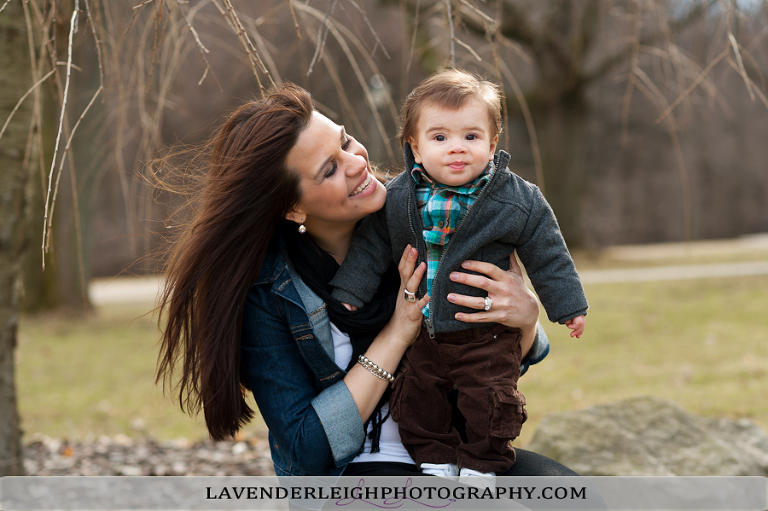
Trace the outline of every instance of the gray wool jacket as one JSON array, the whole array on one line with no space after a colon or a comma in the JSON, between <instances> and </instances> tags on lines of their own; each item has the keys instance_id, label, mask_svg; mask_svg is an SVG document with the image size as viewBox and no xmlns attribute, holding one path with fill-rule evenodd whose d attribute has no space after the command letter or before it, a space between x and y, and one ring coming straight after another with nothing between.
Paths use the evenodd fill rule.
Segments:
<instances>
[{"instance_id":1,"label":"gray wool jacket","mask_svg":"<svg viewBox=\"0 0 768 511\"><path fill-rule=\"evenodd\" d=\"M488 325L461 322L455 319L455 313L478 311L450 303L446 298L449 293L483 297L484 290L451 281L449 276L452 271L465 271L460 266L464 260L476 260L488 262L508 271L510 253L516 251L551 321L561 323L587 312L588 305L582 286L553 212L538 188L510 171L507 167L510 155L501 150L494 158L495 171L490 181L486 184L445 247L433 284L429 318L424 321L429 333L466 330ZM385 206L379 211L366 217L356 231L352 244L343 263L330 284L334 287L333 296L341 301L360 307L371 300L380 283L382 275L392 261L398 262L407 244L417 247L420 262L427 251L422 235L422 217L417 208L415 194L416 183L407 170L388 183ZM412 169L415 163L410 146L405 144L405 168ZM419 295L426 294L426 279L422 279Z\"/></svg>"}]
</instances>

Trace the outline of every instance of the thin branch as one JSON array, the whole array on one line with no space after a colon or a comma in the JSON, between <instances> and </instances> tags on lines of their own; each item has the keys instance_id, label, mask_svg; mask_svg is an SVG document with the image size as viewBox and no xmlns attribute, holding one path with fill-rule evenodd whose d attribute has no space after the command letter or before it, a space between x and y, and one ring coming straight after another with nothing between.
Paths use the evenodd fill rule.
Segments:
<instances>
[{"instance_id":1,"label":"thin branch","mask_svg":"<svg viewBox=\"0 0 768 511\"><path fill-rule=\"evenodd\" d=\"M6 129L12 118L23 102L31 93L53 74L57 71L56 70L52 70L34 84L19 100L4 124L2 129L0 129L0 137L1 139Z\"/></svg>"},{"instance_id":2,"label":"thin branch","mask_svg":"<svg viewBox=\"0 0 768 511\"><path fill-rule=\"evenodd\" d=\"M176 0L178 6L181 13L182 17L194 39L201 56L206 65L203 75L197 85L201 85L210 70L212 76L218 87L220 92L224 91L219 81L208 60L206 54L210 52L203 44L199 37L199 36L183 9L181 2Z\"/></svg>"},{"instance_id":3,"label":"thin branch","mask_svg":"<svg viewBox=\"0 0 768 511\"><path fill-rule=\"evenodd\" d=\"M690 189L687 169L677 133L677 124L672 113L663 117L666 126L673 145L673 149L676 159L682 186L683 202L683 211L684 229L686 240L691 240L692 234ZM666 101L662 93L642 69L638 68L637 72L641 82L637 84L638 89L661 110Z\"/></svg>"},{"instance_id":4,"label":"thin branch","mask_svg":"<svg viewBox=\"0 0 768 511\"><path fill-rule=\"evenodd\" d=\"M302 38L299 25L296 16L295 10L293 6L293 0L287 0L289 5L289 9L291 14L294 26L299 40L302 40Z\"/></svg>"},{"instance_id":5,"label":"thin branch","mask_svg":"<svg viewBox=\"0 0 768 511\"><path fill-rule=\"evenodd\" d=\"M77 181L74 167L70 164L70 173L73 201L73 206L74 220L77 243L77 254L79 269L79 273L82 297L84 305L88 302L84 256L84 249L82 232ZM59 176L63 169L64 161L67 153L70 149L71 143L75 133L80 123L104 88L101 85L89 103L81 114L70 133L65 147L63 151L63 155L60 163ZM54 207L52 203L50 218L52 222ZM49 225L48 230L52 232L52 225ZM54 202L56 195L56 191L54 194Z\"/></svg>"},{"instance_id":6,"label":"thin branch","mask_svg":"<svg viewBox=\"0 0 768 511\"><path fill-rule=\"evenodd\" d=\"M337 2L337 0L332 0L328 6L327 10L320 26L315 52L311 60L306 76L310 76L314 66L323 51L325 45L328 32L330 28L328 21Z\"/></svg>"},{"instance_id":7,"label":"thin branch","mask_svg":"<svg viewBox=\"0 0 768 511\"><path fill-rule=\"evenodd\" d=\"M482 62L483 60L469 44L465 43L459 39L454 37L453 41L454 41L463 47L468 51L474 56L476 60Z\"/></svg>"},{"instance_id":8,"label":"thin branch","mask_svg":"<svg viewBox=\"0 0 768 511\"><path fill-rule=\"evenodd\" d=\"M49 204L52 210L51 198L53 175L55 167L57 155L60 143L61 133L63 128L66 110L66 106L70 81L72 64L73 40L79 9L79 0L75 0L75 7L71 16L70 27L68 42L68 48L67 71L63 96L60 118L57 135L54 147L54 153L52 159L51 167L48 179L48 191L46 197L46 202L43 223L42 262L42 270L45 271L45 254L49 245L50 237L50 232L47 232L47 227L49 223ZM55 200L55 194L52 199Z\"/></svg>"},{"instance_id":9,"label":"thin branch","mask_svg":"<svg viewBox=\"0 0 768 511\"><path fill-rule=\"evenodd\" d=\"M622 122L621 143L623 148L627 148L628 142L629 117L632 95L637 80L636 71L639 66L639 55L640 39L642 28L642 16L639 10L635 14L635 30L632 39L632 43L633 51L630 63L631 72L630 73L623 101L622 114Z\"/></svg>"},{"instance_id":10,"label":"thin branch","mask_svg":"<svg viewBox=\"0 0 768 511\"><path fill-rule=\"evenodd\" d=\"M344 26L335 24L333 20L327 20L328 31L334 36L348 60L365 96L365 97L385 146L390 161L396 161L391 145L379 113L369 89L368 84L357 61L354 56L345 39L340 32L345 32L348 38L356 44L360 49L360 44ZM319 20L325 18L319 11L305 4L296 4L299 9L313 16ZM375 63L371 60L367 60L374 73L380 74L375 67ZM389 94L384 88L391 110L393 107L393 103ZM362 52L364 57L369 59L367 52Z\"/></svg>"},{"instance_id":11,"label":"thin branch","mask_svg":"<svg viewBox=\"0 0 768 511\"><path fill-rule=\"evenodd\" d=\"M531 142L531 147L534 161L537 184L543 193L545 193L545 187L543 166L537 134L534 123L533 118L521 87L511 71L504 61L500 60L500 67L505 77L512 87L515 96L520 106Z\"/></svg>"},{"instance_id":12,"label":"thin branch","mask_svg":"<svg viewBox=\"0 0 768 511\"><path fill-rule=\"evenodd\" d=\"M419 21L420 8L421 0L417 0L416 5L414 17L414 25L410 48L409 51L409 55L405 74L408 75L409 73L415 47L418 29Z\"/></svg>"},{"instance_id":13,"label":"thin branch","mask_svg":"<svg viewBox=\"0 0 768 511\"><path fill-rule=\"evenodd\" d=\"M1 13L10 2L10 0L6 0L6 2L0 7L0 11Z\"/></svg>"},{"instance_id":14,"label":"thin branch","mask_svg":"<svg viewBox=\"0 0 768 511\"><path fill-rule=\"evenodd\" d=\"M88 0L84 0L85 5L88 19L92 22L90 24L97 52L98 63L99 67L99 75L100 87L103 88L104 86L104 80L103 61L102 56L101 43L98 38L96 31L96 24L92 14L90 10L89 2Z\"/></svg>"},{"instance_id":15,"label":"thin branch","mask_svg":"<svg viewBox=\"0 0 768 511\"><path fill-rule=\"evenodd\" d=\"M238 15L234 8L230 0L224 0L228 12L237 31L237 35L241 42L251 62L254 74L261 90L265 90L258 75L254 62L259 65L261 71L269 78L272 85L276 85L270 73L267 69L259 55L257 50L247 35L246 31L240 20Z\"/></svg>"},{"instance_id":16,"label":"thin branch","mask_svg":"<svg viewBox=\"0 0 768 511\"><path fill-rule=\"evenodd\" d=\"M756 94L766 107L768 109L768 100L766 97L749 77L746 78L749 80ZM728 61L729 65L738 71L738 67L730 58Z\"/></svg>"},{"instance_id":17,"label":"thin branch","mask_svg":"<svg viewBox=\"0 0 768 511\"><path fill-rule=\"evenodd\" d=\"M670 105L662 113L654 122L659 122L672 112L672 110L682 102L709 74L716 64L730 53L730 49L726 48L723 52L710 62L706 68L702 72L697 79L693 81L685 91Z\"/></svg>"},{"instance_id":18,"label":"thin branch","mask_svg":"<svg viewBox=\"0 0 768 511\"><path fill-rule=\"evenodd\" d=\"M372 57L374 55L377 48L381 47L382 51L387 59L391 59L391 57L387 51L383 43L380 39L378 35L370 21L365 10L358 3L353 0L348 0L358 11L362 15L367 27L373 36L376 42L376 44L371 52Z\"/></svg>"},{"instance_id":19,"label":"thin branch","mask_svg":"<svg viewBox=\"0 0 768 511\"><path fill-rule=\"evenodd\" d=\"M446 7L447 11L446 12L447 20L449 28L450 54L451 67L455 67L455 47L454 43L455 39L452 10L451 0L445 0Z\"/></svg>"},{"instance_id":20,"label":"thin branch","mask_svg":"<svg viewBox=\"0 0 768 511\"><path fill-rule=\"evenodd\" d=\"M752 87L752 83L748 75L743 62L739 46L732 32L729 32L728 37L735 55L738 66L737 70L741 76L745 83L745 85L752 101L755 101L755 95Z\"/></svg>"}]
</instances>

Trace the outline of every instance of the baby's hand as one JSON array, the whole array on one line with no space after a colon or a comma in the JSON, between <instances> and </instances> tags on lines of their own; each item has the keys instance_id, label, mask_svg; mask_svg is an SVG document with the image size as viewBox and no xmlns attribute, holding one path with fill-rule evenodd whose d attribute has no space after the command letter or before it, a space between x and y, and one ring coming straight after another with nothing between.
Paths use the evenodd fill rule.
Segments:
<instances>
[{"instance_id":1,"label":"baby's hand","mask_svg":"<svg viewBox=\"0 0 768 511\"><path fill-rule=\"evenodd\" d=\"M340 302L347 310L352 311L357 311L358 309L358 307L353 305L342 302Z\"/></svg>"},{"instance_id":2,"label":"baby's hand","mask_svg":"<svg viewBox=\"0 0 768 511\"><path fill-rule=\"evenodd\" d=\"M585 316L581 315L566 321L565 324L568 328L572 330L569 336L573 337L580 338L583 333L585 329Z\"/></svg>"}]
</instances>

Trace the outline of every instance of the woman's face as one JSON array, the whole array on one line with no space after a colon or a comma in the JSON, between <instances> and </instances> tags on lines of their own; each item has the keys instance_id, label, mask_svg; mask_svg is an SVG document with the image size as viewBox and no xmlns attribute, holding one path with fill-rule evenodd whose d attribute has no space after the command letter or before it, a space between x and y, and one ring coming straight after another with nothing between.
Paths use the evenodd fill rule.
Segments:
<instances>
[{"instance_id":1,"label":"woman's face","mask_svg":"<svg viewBox=\"0 0 768 511\"><path fill-rule=\"evenodd\" d=\"M308 126L299 136L297 142L287 155L286 166L300 176L301 197L295 211L296 215L288 218L295 221L303 221L309 232L316 233L334 231L351 226L367 215L383 207L386 197L386 189L372 174L366 148L347 134L343 126L338 125L318 112L314 112Z\"/></svg>"}]
</instances>

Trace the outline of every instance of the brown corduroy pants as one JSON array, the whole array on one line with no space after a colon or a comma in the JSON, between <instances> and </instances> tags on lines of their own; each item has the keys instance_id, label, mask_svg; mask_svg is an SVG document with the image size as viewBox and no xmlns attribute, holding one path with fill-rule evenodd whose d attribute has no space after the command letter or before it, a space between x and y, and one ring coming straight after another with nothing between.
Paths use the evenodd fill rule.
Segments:
<instances>
[{"instance_id":1,"label":"brown corduroy pants","mask_svg":"<svg viewBox=\"0 0 768 511\"><path fill-rule=\"evenodd\" d=\"M424 330L415 343L407 350L394 383L394 390L390 401L393 419L397 422L403 444L416 463L456 463L461 468L468 468L482 472L504 473L513 465L516 455L509 442L517 437L527 416L524 397L517 389L521 361L520 330L499 325L476 329L438 334L432 340ZM466 428L467 442L463 444L457 430L451 426L451 406L446 395L455 385L458 389L458 408L467 420Z\"/></svg>"}]
</instances>

